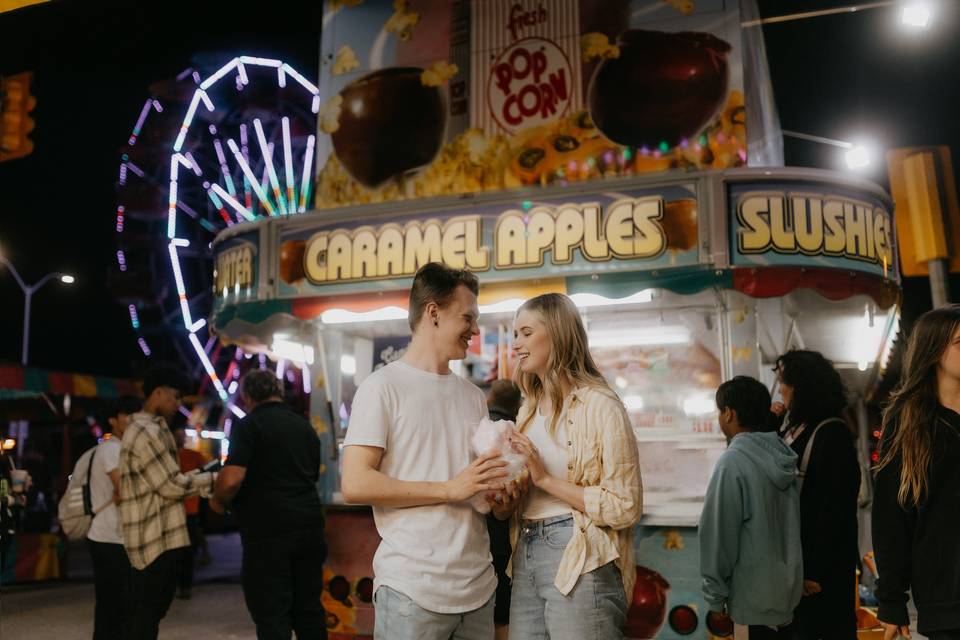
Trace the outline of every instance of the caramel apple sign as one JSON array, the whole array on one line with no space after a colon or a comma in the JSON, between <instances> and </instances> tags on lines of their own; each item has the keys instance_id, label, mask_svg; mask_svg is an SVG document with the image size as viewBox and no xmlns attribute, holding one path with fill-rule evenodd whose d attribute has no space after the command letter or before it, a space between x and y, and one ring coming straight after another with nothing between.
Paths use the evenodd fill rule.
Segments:
<instances>
[{"instance_id":1,"label":"caramel apple sign","mask_svg":"<svg viewBox=\"0 0 960 640\"><path fill-rule=\"evenodd\" d=\"M290 284L304 277L314 284L414 276L419 266L436 260L454 268L479 271L544 267L548 252L553 265L572 264L577 250L584 260L592 262L657 258L667 249L669 240L662 223L665 207L661 196L617 199L605 208L596 203L567 204L534 207L529 210L508 209L494 219L477 215L389 224L317 232L308 239L283 242L281 249L280 277ZM492 233L492 247L484 244L484 220L495 223Z\"/></svg>"},{"instance_id":2,"label":"caramel apple sign","mask_svg":"<svg viewBox=\"0 0 960 640\"><path fill-rule=\"evenodd\" d=\"M834 196L754 192L742 194L737 209L737 216L740 227L737 236L738 251L743 254L760 254L765 253L817 255L844 257L885 266L892 265L893 253L891 216L886 209L863 202Z\"/></svg>"}]
</instances>

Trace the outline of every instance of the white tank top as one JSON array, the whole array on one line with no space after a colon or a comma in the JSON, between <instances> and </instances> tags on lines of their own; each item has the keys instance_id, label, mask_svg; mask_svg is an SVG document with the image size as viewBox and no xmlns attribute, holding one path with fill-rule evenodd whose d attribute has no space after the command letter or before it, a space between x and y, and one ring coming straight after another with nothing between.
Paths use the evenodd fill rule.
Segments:
<instances>
[{"instance_id":1,"label":"white tank top","mask_svg":"<svg viewBox=\"0 0 960 640\"><path fill-rule=\"evenodd\" d=\"M547 430L547 419L537 412L525 432L537 449L547 473L552 476L565 481L568 477L568 456L566 443L567 437L564 420L558 420L556 435L552 437ZM537 487L531 486L530 493L522 518L529 520L540 520L569 514L573 511L570 505Z\"/></svg>"}]
</instances>

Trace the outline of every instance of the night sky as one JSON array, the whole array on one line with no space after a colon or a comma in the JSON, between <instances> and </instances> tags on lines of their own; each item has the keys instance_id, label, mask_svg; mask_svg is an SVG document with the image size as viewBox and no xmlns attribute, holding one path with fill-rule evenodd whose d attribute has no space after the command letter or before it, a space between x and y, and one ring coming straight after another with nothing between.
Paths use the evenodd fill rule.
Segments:
<instances>
[{"instance_id":1,"label":"night sky","mask_svg":"<svg viewBox=\"0 0 960 640\"><path fill-rule=\"evenodd\" d=\"M0 15L0 74L34 71L34 153L23 159L0 164L0 248L30 283L52 270L74 273L78 282L70 288L52 281L34 297L30 364L47 368L119 376L135 375L143 365L125 307L114 301L105 284L108 270L116 259L114 224L119 154L147 94L147 85L183 71L196 53L223 54L224 60L240 53L285 59L315 80L318 68L321 3L273 2L252 4L198 1L141 2L52 2ZM950 144L956 168L960 152L960 56L960 3L943 1L932 29L911 37L898 27L895 9L881 9L764 26L771 78L783 128L837 139L872 138L880 148L930 144ZM23 299L12 277L0 268L0 361L19 361ZM839 168L837 149L787 138L785 142L786 165ZM759 0L762 16L843 6L851 2ZM906 323L931 305L926 279L909 279L904 282ZM886 187L885 165L881 158L866 175ZM953 299L960 299L960 281L953 279Z\"/></svg>"}]
</instances>

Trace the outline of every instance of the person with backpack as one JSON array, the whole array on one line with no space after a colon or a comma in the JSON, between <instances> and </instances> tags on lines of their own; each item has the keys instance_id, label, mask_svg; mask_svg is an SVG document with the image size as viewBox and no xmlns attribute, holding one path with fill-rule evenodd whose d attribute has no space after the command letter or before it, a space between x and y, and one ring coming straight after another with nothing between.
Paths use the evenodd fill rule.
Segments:
<instances>
[{"instance_id":1,"label":"person with backpack","mask_svg":"<svg viewBox=\"0 0 960 640\"><path fill-rule=\"evenodd\" d=\"M190 495L212 496L216 474L212 472L181 473L177 459L176 444L169 425L181 406L182 397L190 385L189 380L177 369L169 365L158 365L147 372L143 380L144 402L143 411L133 415L124 434L120 456L121 484L120 510L125 548L132 567L130 597L133 604L129 633L130 640L157 640L159 625L173 600L183 549L190 545L183 499Z\"/></svg>"},{"instance_id":2,"label":"person with backpack","mask_svg":"<svg viewBox=\"0 0 960 640\"><path fill-rule=\"evenodd\" d=\"M124 546L117 505L119 500L120 482L119 462L122 438L131 416L141 410L141 399L125 395L116 401L107 418L112 431L96 448L89 463L89 491L94 513L86 539L93 563L95 592L94 640L114 640L124 637L126 625L125 621L129 606L127 600L129 587L130 565Z\"/></svg>"},{"instance_id":3,"label":"person with backpack","mask_svg":"<svg viewBox=\"0 0 960 640\"><path fill-rule=\"evenodd\" d=\"M800 536L800 502L797 487L797 455L774 432L768 431L770 396L765 386L754 378L738 376L720 385L716 393L719 424L729 443L727 451L719 458L708 486L699 526L700 562L704 597L709 606L708 629L729 618L736 624L747 627L750 640L781 637L781 630L792 621L794 609L800 601L803 583L803 567Z\"/></svg>"},{"instance_id":4,"label":"person with backpack","mask_svg":"<svg viewBox=\"0 0 960 640\"><path fill-rule=\"evenodd\" d=\"M854 640L856 636L856 601L853 593L859 556L857 511L861 474L852 432L840 415L847 403L845 385L833 365L821 353L805 350L791 350L778 358L774 369L778 377L785 413L779 435L797 453L800 486L801 532L804 568L803 597L794 613L793 632L796 640Z\"/></svg>"}]
</instances>

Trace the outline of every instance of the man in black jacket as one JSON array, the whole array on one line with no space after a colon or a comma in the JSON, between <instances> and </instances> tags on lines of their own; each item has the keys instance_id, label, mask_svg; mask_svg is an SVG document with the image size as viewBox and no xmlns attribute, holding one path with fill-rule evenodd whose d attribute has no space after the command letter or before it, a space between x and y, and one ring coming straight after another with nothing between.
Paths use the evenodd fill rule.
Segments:
<instances>
[{"instance_id":1,"label":"man in black jacket","mask_svg":"<svg viewBox=\"0 0 960 640\"><path fill-rule=\"evenodd\" d=\"M220 512L232 502L238 520L243 546L242 583L247 607L255 623L259 640L289 639L293 630L299 640L327 639L324 609L320 601L323 582L322 566L326 555L321 506L317 486L321 461L319 440L311 425L282 401L282 390L274 372L256 369L246 374L242 383L242 395L251 412L232 430L229 456L218 478L211 507Z\"/></svg>"}]
</instances>

